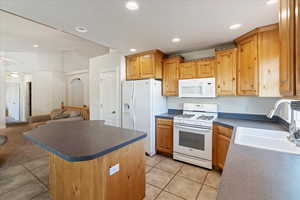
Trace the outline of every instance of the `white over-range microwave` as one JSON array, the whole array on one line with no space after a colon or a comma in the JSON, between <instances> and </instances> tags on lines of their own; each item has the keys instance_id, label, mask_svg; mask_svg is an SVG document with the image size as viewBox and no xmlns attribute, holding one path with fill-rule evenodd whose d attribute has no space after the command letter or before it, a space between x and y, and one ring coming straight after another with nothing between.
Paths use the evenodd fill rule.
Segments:
<instances>
[{"instance_id":1,"label":"white over-range microwave","mask_svg":"<svg viewBox=\"0 0 300 200\"><path fill-rule=\"evenodd\" d=\"M199 79L191 79L179 80L179 97L200 97L204 98L206 97L210 98L212 97L216 97L215 78L201 78Z\"/></svg>"}]
</instances>

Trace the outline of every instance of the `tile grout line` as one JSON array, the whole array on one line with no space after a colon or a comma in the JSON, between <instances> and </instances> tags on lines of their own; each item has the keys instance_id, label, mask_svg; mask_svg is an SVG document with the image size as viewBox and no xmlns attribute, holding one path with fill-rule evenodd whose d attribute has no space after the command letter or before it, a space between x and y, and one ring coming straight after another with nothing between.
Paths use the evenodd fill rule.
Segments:
<instances>
[{"instance_id":1,"label":"tile grout line","mask_svg":"<svg viewBox=\"0 0 300 200\"><path fill-rule=\"evenodd\" d=\"M174 175L170 180L165 186L165 187L162 188L160 192L154 200L155 200L159 197L162 192L167 192L177 197L179 197L185 200L186 199L179 196L165 190L166 187L170 184L172 180L176 177L183 167L183 164L180 168Z\"/></svg>"},{"instance_id":2,"label":"tile grout line","mask_svg":"<svg viewBox=\"0 0 300 200\"><path fill-rule=\"evenodd\" d=\"M23 165L22 165L27 171L37 179L39 183L41 183L45 188L47 192L48 190L48 186L44 184L38 176L36 176L33 172Z\"/></svg>"},{"instance_id":3,"label":"tile grout line","mask_svg":"<svg viewBox=\"0 0 300 200\"><path fill-rule=\"evenodd\" d=\"M209 172L208 172L205 177L202 184L201 185L200 189L197 194L196 196L196 200L198 199L202 189L203 189L204 184L208 176Z\"/></svg>"}]
</instances>

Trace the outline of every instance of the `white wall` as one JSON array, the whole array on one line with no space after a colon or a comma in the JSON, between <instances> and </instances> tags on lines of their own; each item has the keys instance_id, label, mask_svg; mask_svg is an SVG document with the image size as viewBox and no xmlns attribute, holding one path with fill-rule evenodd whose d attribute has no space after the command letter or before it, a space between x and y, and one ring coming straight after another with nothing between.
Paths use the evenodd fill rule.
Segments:
<instances>
[{"instance_id":1,"label":"white wall","mask_svg":"<svg viewBox=\"0 0 300 200\"><path fill-rule=\"evenodd\" d=\"M97 120L101 119L100 116L100 91L99 87L100 81L100 73L109 71L116 70L118 71L120 75L117 79L118 90L119 92L118 98L119 102L118 103L119 107L117 111L118 116L119 114L119 118L121 121L121 89L120 85L121 83L121 79L123 79L124 67L125 69L124 62L125 64L124 58L121 54L117 52L111 51L110 53L102 56L97 57L90 59L89 72L89 76L90 88L89 92L90 100L90 118L93 120Z\"/></svg>"},{"instance_id":2,"label":"white wall","mask_svg":"<svg viewBox=\"0 0 300 200\"><path fill-rule=\"evenodd\" d=\"M82 82L84 86L84 97L83 101L84 105L89 105L89 74L88 70L80 70L82 71L77 71L65 74L66 78L67 90L67 104L70 105L71 105L72 92L71 88L71 84L72 80L79 78Z\"/></svg>"},{"instance_id":3,"label":"white wall","mask_svg":"<svg viewBox=\"0 0 300 200\"><path fill-rule=\"evenodd\" d=\"M6 120L5 113L6 99L5 82L5 71L4 66L3 66L0 61L0 128L5 128L6 124L5 122Z\"/></svg>"},{"instance_id":4,"label":"white wall","mask_svg":"<svg viewBox=\"0 0 300 200\"><path fill-rule=\"evenodd\" d=\"M64 52L63 54L64 72L68 73L73 72L84 70L87 70L89 67L89 58L84 56L80 55L76 52L70 51L72 52Z\"/></svg>"}]
</instances>

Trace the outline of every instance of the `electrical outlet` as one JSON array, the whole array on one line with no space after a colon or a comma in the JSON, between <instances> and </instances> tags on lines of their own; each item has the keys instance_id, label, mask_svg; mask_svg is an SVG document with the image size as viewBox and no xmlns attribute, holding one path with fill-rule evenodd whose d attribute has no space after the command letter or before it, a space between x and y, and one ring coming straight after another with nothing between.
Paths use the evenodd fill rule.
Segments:
<instances>
[{"instance_id":1,"label":"electrical outlet","mask_svg":"<svg viewBox=\"0 0 300 200\"><path fill-rule=\"evenodd\" d=\"M111 176L118 172L119 172L120 168L120 167L119 163L115 165L111 167L110 167L109 171L109 175Z\"/></svg>"}]
</instances>

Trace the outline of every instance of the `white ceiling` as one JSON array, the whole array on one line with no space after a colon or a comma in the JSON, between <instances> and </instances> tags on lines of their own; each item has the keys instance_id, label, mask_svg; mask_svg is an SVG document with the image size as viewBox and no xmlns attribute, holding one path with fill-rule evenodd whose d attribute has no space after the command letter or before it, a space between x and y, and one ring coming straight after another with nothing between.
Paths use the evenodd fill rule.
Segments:
<instances>
[{"instance_id":1,"label":"white ceiling","mask_svg":"<svg viewBox=\"0 0 300 200\"><path fill-rule=\"evenodd\" d=\"M136 0L140 6L139 11L130 11L125 8L126 0L53 0L49 1L33 0L0 0L0 8L31 19L80 36L87 39L127 53L130 48L135 48L140 51L158 48L166 52L172 52L186 50L211 48L216 45L229 42L238 36L258 26L270 24L277 22L277 13L278 5L265 5L266 0ZM75 26L84 26L88 28L89 33L77 33L74 29ZM229 30L229 26L236 23L244 24L242 28L238 30ZM171 42L172 37L181 37L181 42L177 44Z\"/></svg>"},{"instance_id":2,"label":"white ceiling","mask_svg":"<svg viewBox=\"0 0 300 200\"><path fill-rule=\"evenodd\" d=\"M2 11L0 11L0 52L27 52L25 53L33 52L37 53L42 52L54 52L58 53L71 52L75 52L82 56L88 57L92 57L100 55L107 53L109 49L103 46L69 34L48 27L22 18ZM38 44L40 48L34 48L33 45Z\"/></svg>"}]
</instances>

